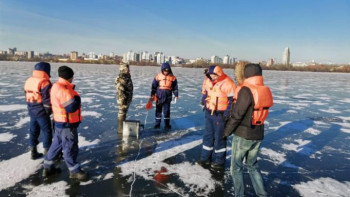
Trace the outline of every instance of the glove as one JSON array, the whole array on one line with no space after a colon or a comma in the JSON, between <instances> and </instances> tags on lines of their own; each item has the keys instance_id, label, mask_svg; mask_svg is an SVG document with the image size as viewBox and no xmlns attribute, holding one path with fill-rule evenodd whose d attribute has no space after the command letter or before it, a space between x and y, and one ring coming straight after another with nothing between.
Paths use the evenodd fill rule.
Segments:
<instances>
[{"instance_id":1,"label":"glove","mask_svg":"<svg viewBox=\"0 0 350 197\"><path fill-rule=\"evenodd\" d=\"M229 137L224 135L222 138L223 140L227 140L227 137Z\"/></svg>"}]
</instances>

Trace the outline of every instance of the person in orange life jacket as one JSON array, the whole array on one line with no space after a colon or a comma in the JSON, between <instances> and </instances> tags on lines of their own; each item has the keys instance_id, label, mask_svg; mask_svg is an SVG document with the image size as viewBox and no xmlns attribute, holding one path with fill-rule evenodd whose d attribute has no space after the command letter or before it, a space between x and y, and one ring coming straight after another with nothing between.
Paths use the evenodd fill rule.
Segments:
<instances>
[{"instance_id":1,"label":"person in orange life jacket","mask_svg":"<svg viewBox=\"0 0 350 197\"><path fill-rule=\"evenodd\" d=\"M233 139L232 146L231 173L234 185L235 196L244 196L244 183L242 171L243 169L243 160L246 159L246 165L249 171L250 176L256 195L261 196L267 196L263 183L263 180L258 165L257 157L262 140L264 136L264 126L263 122L267 115L268 107L272 106L272 95L268 87L263 85L262 70L259 64L243 63L237 65L236 79L238 78L245 80L239 85L240 91L234 96L238 98L232 109L230 117L225 127L224 138L228 138L233 132L235 136ZM237 77L238 76L243 74L238 71L244 69L244 77ZM255 109L259 105L259 110ZM255 117L256 114L260 114L259 116ZM260 120L259 117L263 117Z\"/></svg>"},{"instance_id":2,"label":"person in orange life jacket","mask_svg":"<svg viewBox=\"0 0 350 197\"><path fill-rule=\"evenodd\" d=\"M50 64L45 62L40 62L35 65L32 77L28 78L25 83L24 88L26 100L30 118L30 129L29 142L31 153L31 159L37 159L43 156L43 154L37 151L38 138L40 134L40 130L42 130L44 136L43 140L44 154L46 154L52 142L52 132L50 116L52 112L51 108L50 95L50 90L52 86L50 79Z\"/></svg>"},{"instance_id":3,"label":"person in orange life jacket","mask_svg":"<svg viewBox=\"0 0 350 197\"><path fill-rule=\"evenodd\" d=\"M75 86L72 83L74 73L72 69L66 66L60 66L58 70L59 79L53 86L51 90L51 99L53 114L55 125L55 130L53 142L44 160L44 165L43 176L46 177L56 173L60 172L60 169L54 166L55 160L63 150L63 156L66 164L70 172L70 179L87 180L87 173L81 170L80 165L76 160L79 152L78 141L78 133L77 129L82 119L81 114L81 99L78 93L74 90Z\"/></svg>"},{"instance_id":4,"label":"person in orange life jacket","mask_svg":"<svg viewBox=\"0 0 350 197\"><path fill-rule=\"evenodd\" d=\"M156 110L155 114L156 118L155 122L156 122L154 127L155 129L159 129L160 127L162 115L162 110L164 115L165 129L171 129L170 120L170 104L172 100L172 94L174 94L176 101L178 98L178 89L177 80L175 76L173 74L170 66L169 63L163 63L161 66L161 71L154 79L152 83L151 99L155 98L156 102Z\"/></svg>"},{"instance_id":5,"label":"person in orange life jacket","mask_svg":"<svg viewBox=\"0 0 350 197\"><path fill-rule=\"evenodd\" d=\"M213 65L209 67L207 75L204 80L202 90L203 97L202 98L202 102L205 103L205 130L203 136L202 149L200 158L196 163L205 167L211 164L211 167L215 169L223 169L225 161L226 153L226 139L223 139L222 137L224 133L224 127L230 111L233 100L234 92L236 87L232 79L225 74L220 66Z\"/></svg>"}]
</instances>

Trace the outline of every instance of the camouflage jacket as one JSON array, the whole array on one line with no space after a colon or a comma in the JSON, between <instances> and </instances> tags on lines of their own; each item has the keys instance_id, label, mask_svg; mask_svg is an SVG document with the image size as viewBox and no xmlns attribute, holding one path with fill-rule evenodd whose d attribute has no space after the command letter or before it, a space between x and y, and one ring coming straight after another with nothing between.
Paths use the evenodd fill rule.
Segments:
<instances>
[{"instance_id":1,"label":"camouflage jacket","mask_svg":"<svg viewBox=\"0 0 350 197\"><path fill-rule=\"evenodd\" d=\"M132 101L133 91L133 85L130 74L122 73L121 72L117 78L116 77L115 84L117 92L117 103L120 105L130 105L131 101Z\"/></svg>"}]
</instances>

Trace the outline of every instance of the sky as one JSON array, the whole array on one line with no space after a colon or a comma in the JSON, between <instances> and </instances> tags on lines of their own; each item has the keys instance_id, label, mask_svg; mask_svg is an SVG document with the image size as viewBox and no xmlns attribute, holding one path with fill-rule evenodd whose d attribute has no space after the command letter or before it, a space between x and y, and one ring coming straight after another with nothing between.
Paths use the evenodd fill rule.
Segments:
<instances>
[{"instance_id":1,"label":"sky","mask_svg":"<svg viewBox=\"0 0 350 197\"><path fill-rule=\"evenodd\" d=\"M257 61L265 61L271 58L275 58L277 62L281 61L283 52L286 47L290 47L291 57L291 62L308 62L312 60L324 63L350 63L350 0L284 0L249 0L224 0L215 1L193 0L178 0L174 1L154 0L130 0L126 1L112 0L73 0L54 0L50 1L38 0L0 0L0 50L16 47L18 51L25 51L30 50L60 54L76 51L80 54L92 52L96 54L108 54L112 52L120 56L130 50L151 52L162 51L166 56L171 55L187 58L194 58L201 57L207 59L214 55L222 57L226 55L242 60Z\"/></svg>"}]
</instances>

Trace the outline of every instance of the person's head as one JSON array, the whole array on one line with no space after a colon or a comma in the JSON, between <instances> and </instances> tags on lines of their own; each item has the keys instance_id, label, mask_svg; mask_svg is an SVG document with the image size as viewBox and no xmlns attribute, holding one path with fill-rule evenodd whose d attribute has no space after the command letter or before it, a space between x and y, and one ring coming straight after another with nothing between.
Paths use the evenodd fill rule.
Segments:
<instances>
[{"instance_id":1,"label":"person's head","mask_svg":"<svg viewBox=\"0 0 350 197\"><path fill-rule=\"evenodd\" d=\"M58 76L64 79L65 79L71 83L73 80L74 73L72 69L69 67L64 65L64 66L59 67L58 70Z\"/></svg>"},{"instance_id":2,"label":"person's head","mask_svg":"<svg viewBox=\"0 0 350 197\"><path fill-rule=\"evenodd\" d=\"M129 64L122 62L120 65L120 73L123 74L129 74L130 72Z\"/></svg>"},{"instance_id":3,"label":"person's head","mask_svg":"<svg viewBox=\"0 0 350 197\"><path fill-rule=\"evenodd\" d=\"M161 66L161 72L165 75L173 74L172 73L172 71L170 66L169 63L163 63Z\"/></svg>"},{"instance_id":4,"label":"person's head","mask_svg":"<svg viewBox=\"0 0 350 197\"><path fill-rule=\"evenodd\" d=\"M216 65L213 65L209 67L208 72L208 73L210 77L211 81L215 82L216 81L220 78L225 75L221 67Z\"/></svg>"},{"instance_id":5,"label":"person's head","mask_svg":"<svg viewBox=\"0 0 350 197\"><path fill-rule=\"evenodd\" d=\"M246 65L244 69L244 77L247 78L257 76L262 76L262 69L259 64L256 64L250 63Z\"/></svg>"},{"instance_id":6,"label":"person's head","mask_svg":"<svg viewBox=\"0 0 350 197\"><path fill-rule=\"evenodd\" d=\"M37 63L34 67L34 70L38 70L43 71L48 74L49 77L51 77L50 74L51 67L49 63L45 62L41 62Z\"/></svg>"},{"instance_id":7,"label":"person's head","mask_svg":"<svg viewBox=\"0 0 350 197\"><path fill-rule=\"evenodd\" d=\"M235 66L235 72L234 70L235 78L238 84L242 84L245 78L244 75L244 69L245 67L248 63L248 61L239 61Z\"/></svg>"}]
</instances>

